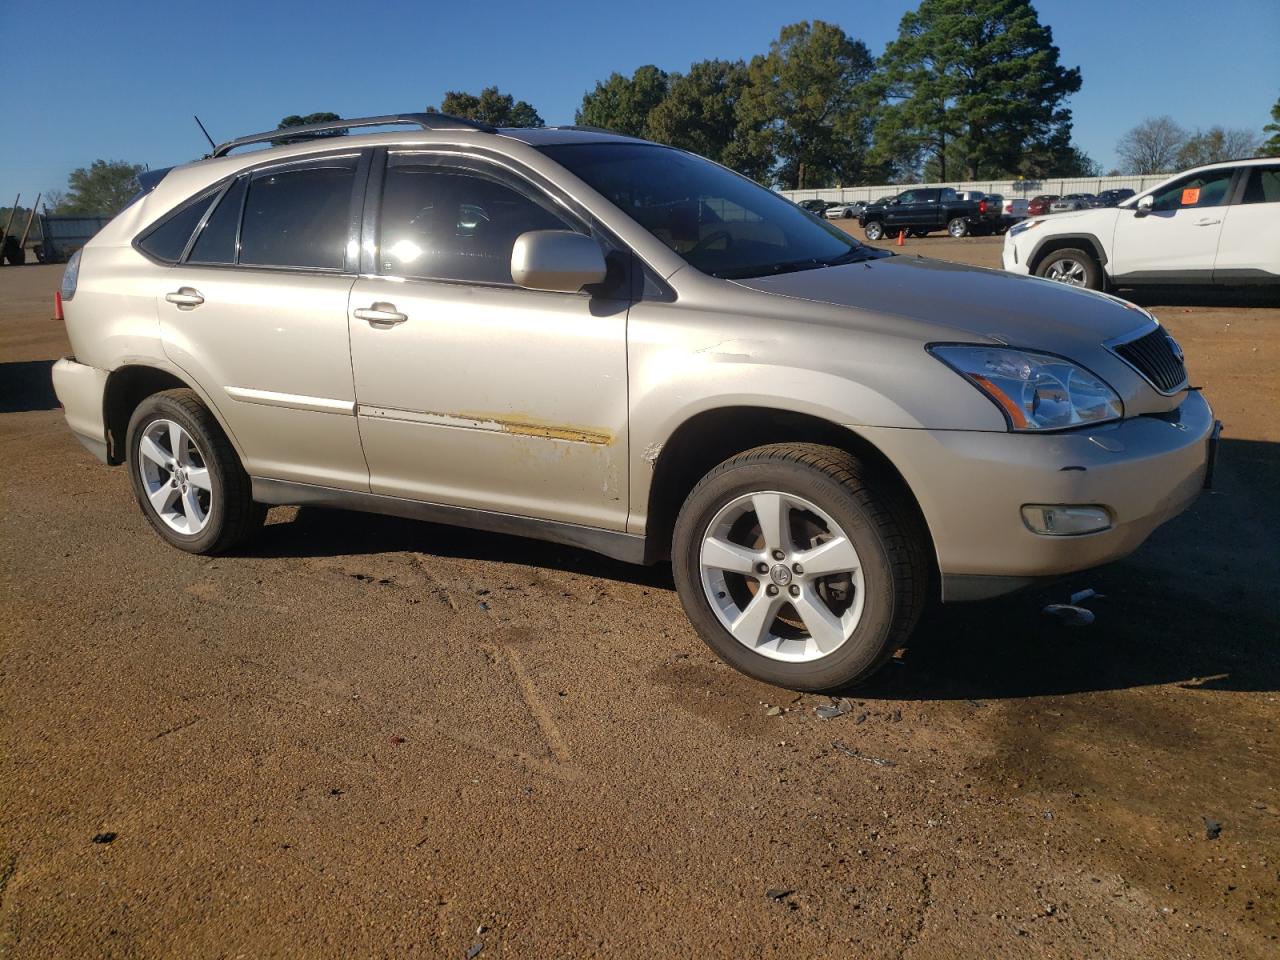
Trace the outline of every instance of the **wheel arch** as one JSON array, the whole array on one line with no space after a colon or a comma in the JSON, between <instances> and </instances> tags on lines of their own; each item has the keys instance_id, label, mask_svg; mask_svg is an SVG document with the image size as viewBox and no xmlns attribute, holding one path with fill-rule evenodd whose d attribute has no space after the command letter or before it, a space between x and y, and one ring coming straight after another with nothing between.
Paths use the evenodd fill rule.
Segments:
<instances>
[{"instance_id":1,"label":"wheel arch","mask_svg":"<svg viewBox=\"0 0 1280 960\"><path fill-rule=\"evenodd\" d=\"M925 541L925 551L937 576L936 551L920 503L899 470L878 448L854 429L815 415L764 406L741 405L716 408L695 413L678 426L663 445L653 465L653 477L649 489L645 531L647 563L669 558L676 517L687 496L704 475L724 460L755 447L777 442L810 442L838 448L871 465L882 479L893 485L911 511L913 525Z\"/></svg>"},{"instance_id":2,"label":"wheel arch","mask_svg":"<svg viewBox=\"0 0 1280 960\"><path fill-rule=\"evenodd\" d=\"M207 395L193 382L170 369L144 363L135 363L119 366L108 374L103 394L103 420L109 465L118 465L126 461L126 437L130 420L138 405L149 396L169 389L191 389L210 411L226 434L237 454L243 462L243 453L220 413Z\"/></svg>"},{"instance_id":3,"label":"wheel arch","mask_svg":"<svg viewBox=\"0 0 1280 960\"><path fill-rule=\"evenodd\" d=\"M1049 236L1042 239L1033 249L1026 263L1028 270L1033 274L1049 254L1065 248L1082 247L1092 253L1104 273L1108 273L1107 268L1108 262L1104 246L1096 235L1084 232Z\"/></svg>"}]
</instances>

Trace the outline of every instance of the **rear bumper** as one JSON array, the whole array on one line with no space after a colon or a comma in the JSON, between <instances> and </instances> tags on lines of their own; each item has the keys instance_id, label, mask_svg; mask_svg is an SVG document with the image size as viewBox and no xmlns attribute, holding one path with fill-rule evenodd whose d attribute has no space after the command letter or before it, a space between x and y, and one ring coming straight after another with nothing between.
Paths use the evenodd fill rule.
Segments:
<instances>
[{"instance_id":1,"label":"rear bumper","mask_svg":"<svg viewBox=\"0 0 1280 960\"><path fill-rule=\"evenodd\" d=\"M62 358L52 366L52 379L55 392L64 410L67 423L72 432L81 443L103 462L109 462L105 427L103 418L105 389L108 373L97 368L78 363L72 358Z\"/></svg>"},{"instance_id":2,"label":"rear bumper","mask_svg":"<svg viewBox=\"0 0 1280 960\"><path fill-rule=\"evenodd\" d=\"M1176 411L1164 416L1141 416L1091 429L1042 436L1007 433L856 428L895 464L918 499L933 538L946 600L973 599L1006 593L1039 580L1094 567L1123 557L1139 547L1157 527L1181 513L1194 501L1205 484L1215 423L1210 407L1198 392L1191 392ZM1112 522L1108 530L1076 536L1047 536L1034 533L1023 522L1021 508L1029 504L1104 506Z\"/></svg>"}]
</instances>

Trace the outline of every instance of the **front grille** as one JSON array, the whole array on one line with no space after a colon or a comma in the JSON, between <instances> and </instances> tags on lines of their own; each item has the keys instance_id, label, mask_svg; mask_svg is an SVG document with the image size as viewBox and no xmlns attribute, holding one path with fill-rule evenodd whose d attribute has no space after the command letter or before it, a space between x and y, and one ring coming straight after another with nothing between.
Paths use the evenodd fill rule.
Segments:
<instances>
[{"instance_id":1,"label":"front grille","mask_svg":"<svg viewBox=\"0 0 1280 960\"><path fill-rule=\"evenodd\" d=\"M1157 327L1150 332L1130 341L1113 346L1113 351L1129 364L1162 393L1173 393L1185 384L1187 376L1180 349L1162 327Z\"/></svg>"}]
</instances>

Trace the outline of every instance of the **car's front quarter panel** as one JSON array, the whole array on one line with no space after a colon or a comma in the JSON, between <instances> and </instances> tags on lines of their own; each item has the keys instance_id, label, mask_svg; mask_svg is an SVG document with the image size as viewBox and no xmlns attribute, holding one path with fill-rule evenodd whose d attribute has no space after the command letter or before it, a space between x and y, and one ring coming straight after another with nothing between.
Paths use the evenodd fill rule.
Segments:
<instances>
[{"instance_id":1,"label":"car's front quarter panel","mask_svg":"<svg viewBox=\"0 0 1280 960\"><path fill-rule=\"evenodd\" d=\"M645 301L633 305L628 320L628 359L631 427L629 532L644 532L654 468L666 441L696 415L721 408L749 408L806 415L856 430L863 424L914 430L927 428L1002 431L1007 427L999 409L924 349L925 338L875 329L895 318L869 318L865 329L826 325L820 321L834 308L821 304L806 304L809 320L788 320L752 314L742 302L737 310Z\"/></svg>"}]
</instances>

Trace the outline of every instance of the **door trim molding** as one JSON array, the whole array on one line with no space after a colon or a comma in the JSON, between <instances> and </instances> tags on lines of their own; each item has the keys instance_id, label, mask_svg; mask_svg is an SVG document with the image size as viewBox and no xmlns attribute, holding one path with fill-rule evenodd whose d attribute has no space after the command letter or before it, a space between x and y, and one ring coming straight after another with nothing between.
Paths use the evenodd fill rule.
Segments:
<instances>
[{"instance_id":1,"label":"door trim molding","mask_svg":"<svg viewBox=\"0 0 1280 960\"><path fill-rule=\"evenodd\" d=\"M425 425L447 427L588 444L609 445L615 440L614 434L601 428L568 424L553 424L511 415L455 414L430 411L417 411L360 404L357 409L359 418L392 420Z\"/></svg>"},{"instance_id":2,"label":"door trim molding","mask_svg":"<svg viewBox=\"0 0 1280 960\"><path fill-rule=\"evenodd\" d=\"M427 502L376 494L252 476L252 496L255 501L272 505L307 505L376 513L553 542L586 549L628 563L641 564L652 561L646 558L646 540L645 536L550 520L512 515L473 508Z\"/></svg>"},{"instance_id":3,"label":"door trim molding","mask_svg":"<svg viewBox=\"0 0 1280 960\"><path fill-rule=\"evenodd\" d=\"M354 416L356 404L354 400L344 400L276 392L244 387L228 386L224 390L233 399L241 402L282 407L317 412Z\"/></svg>"}]
</instances>

